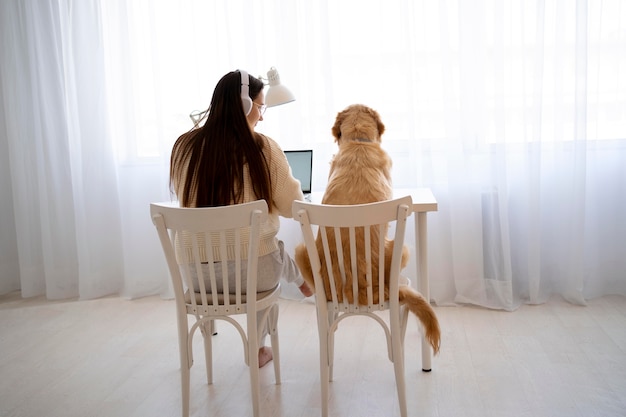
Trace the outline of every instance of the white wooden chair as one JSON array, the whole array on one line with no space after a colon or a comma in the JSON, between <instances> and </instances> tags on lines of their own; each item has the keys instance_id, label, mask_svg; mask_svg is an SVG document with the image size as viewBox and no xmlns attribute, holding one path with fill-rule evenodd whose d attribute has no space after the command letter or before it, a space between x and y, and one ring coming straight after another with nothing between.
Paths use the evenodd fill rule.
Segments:
<instances>
[{"instance_id":1,"label":"white wooden chair","mask_svg":"<svg viewBox=\"0 0 626 417\"><path fill-rule=\"evenodd\" d=\"M267 216L267 205L264 199L250 203L210 208L179 208L167 203L153 203L150 207L152 220L156 227L169 269L175 295L181 368L182 398L183 417L189 416L190 398L190 369L193 363L192 341L195 333L199 328L204 338L207 379L208 384L213 384L212 365L212 330L216 319L227 321L237 329L243 341L245 361L249 368L251 393L254 417L259 416L259 396L258 337L266 322L271 340L276 384L280 384L280 357L277 331L279 284L273 289L262 293L256 293L258 252L260 237L260 224ZM234 287L228 283L227 262L215 259L226 259L229 251L235 253L234 272L236 278ZM247 247L247 272L242 266L242 259L245 266L246 254L242 253L240 244L247 235L249 243ZM246 328L231 316L246 314ZM262 318L257 322L257 311ZM189 320L192 315L196 320Z\"/></svg>"},{"instance_id":2,"label":"white wooden chair","mask_svg":"<svg viewBox=\"0 0 626 417\"><path fill-rule=\"evenodd\" d=\"M322 416L328 416L329 383L333 378L334 335L340 321L348 317L358 315L370 317L380 324L386 334L389 360L394 364L397 392L402 417L407 415L403 346L408 310L400 305L398 291L403 243L407 218L411 214L412 200L409 196L400 199L370 204L341 206L333 205L321 205L295 201L292 208L293 216L300 223L314 278L320 349L320 368ZM387 236L388 225L395 225L394 242L390 268L385 268L385 241L377 236ZM359 276L367 280L367 302L360 305L357 280ZM389 301L384 301L385 269L389 270ZM322 246L317 246L314 228L319 230ZM322 275L322 267L329 278L327 286ZM375 312L389 311L387 321L384 315ZM341 288L348 288L347 296ZM357 259L367 261L359 263Z\"/></svg>"}]
</instances>

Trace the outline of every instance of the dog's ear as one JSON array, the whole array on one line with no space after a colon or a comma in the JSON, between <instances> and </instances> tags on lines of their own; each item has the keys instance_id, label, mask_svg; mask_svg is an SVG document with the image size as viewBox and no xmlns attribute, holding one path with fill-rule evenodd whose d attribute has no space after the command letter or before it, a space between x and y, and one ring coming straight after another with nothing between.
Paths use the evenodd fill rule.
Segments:
<instances>
[{"instance_id":1,"label":"dog's ear","mask_svg":"<svg viewBox=\"0 0 626 417\"><path fill-rule=\"evenodd\" d=\"M378 112L375 110L370 108L369 110L372 116L376 122L379 136L380 136L384 133L385 129L385 127Z\"/></svg>"},{"instance_id":2,"label":"dog's ear","mask_svg":"<svg viewBox=\"0 0 626 417\"><path fill-rule=\"evenodd\" d=\"M331 130L332 133L335 138L335 142L339 142L339 141L341 137L341 123L342 125L344 118L345 120L345 111L342 111L337 114L335 122Z\"/></svg>"}]
</instances>

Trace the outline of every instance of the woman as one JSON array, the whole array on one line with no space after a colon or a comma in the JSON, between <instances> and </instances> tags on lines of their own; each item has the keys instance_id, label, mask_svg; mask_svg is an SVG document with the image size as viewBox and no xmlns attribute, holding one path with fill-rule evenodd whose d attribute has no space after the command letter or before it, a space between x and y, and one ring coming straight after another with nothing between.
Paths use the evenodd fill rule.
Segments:
<instances>
[{"instance_id":1,"label":"woman","mask_svg":"<svg viewBox=\"0 0 626 417\"><path fill-rule=\"evenodd\" d=\"M254 131L256 124L263 119L265 108L264 83L243 71L235 71L224 75L215 87L205 124L182 135L175 143L171 154L170 178L171 186L183 207L210 207L237 204L263 199L267 202L269 214L267 221L262 224L258 270L271 272L258 274L257 290L261 292L275 287L281 277L296 284L305 296L312 296L312 291L304 281L294 261L284 251L283 243L276 238L280 225L279 216L291 217L292 201L304 199L299 182L293 178L289 165L280 146L272 139ZM261 337L259 353L259 367L263 366L272 359L271 348L264 346L265 331Z\"/></svg>"}]
</instances>

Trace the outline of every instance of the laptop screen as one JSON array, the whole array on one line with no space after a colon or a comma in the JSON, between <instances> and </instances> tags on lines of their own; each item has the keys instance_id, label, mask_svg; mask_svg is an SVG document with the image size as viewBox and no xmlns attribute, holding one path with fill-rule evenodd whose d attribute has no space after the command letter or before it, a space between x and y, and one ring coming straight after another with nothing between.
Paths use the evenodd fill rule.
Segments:
<instances>
[{"instance_id":1,"label":"laptop screen","mask_svg":"<svg viewBox=\"0 0 626 417\"><path fill-rule=\"evenodd\" d=\"M287 150L284 151L292 171L293 176L300 181L301 187L303 194L311 194L312 166L312 160L313 150Z\"/></svg>"}]
</instances>

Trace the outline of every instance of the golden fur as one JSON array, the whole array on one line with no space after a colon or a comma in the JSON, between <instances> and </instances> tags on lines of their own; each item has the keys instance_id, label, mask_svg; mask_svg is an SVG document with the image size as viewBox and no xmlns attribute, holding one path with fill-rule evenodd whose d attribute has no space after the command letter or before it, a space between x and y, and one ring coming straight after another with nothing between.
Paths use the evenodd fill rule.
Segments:
<instances>
[{"instance_id":1,"label":"golden fur","mask_svg":"<svg viewBox=\"0 0 626 417\"><path fill-rule=\"evenodd\" d=\"M322 200L323 204L345 205L370 203L392 199L393 194L391 180L392 160L380 145L385 127L376 111L364 105L355 104L338 113L332 131L335 141L338 145L338 151L331 162L328 184ZM404 304L417 316L424 326L426 336L436 355L440 345L440 331L437 318L430 304L415 290L409 286L400 286L400 302ZM311 287L315 286L311 266L305 246L301 244L296 247L295 259L306 281ZM385 299L388 299L390 264L394 241L385 237ZM367 283L364 275L358 278L358 292L359 304L367 304ZM348 276L346 287L337 294L340 302L344 296L352 303L352 278ZM377 228L372 228L371 239L372 248L378 247L380 237ZM409 252L405 245L400 266L404 268L408 262ZM322 267L322 275L325 282L326 294L331 293L327 273ZM321 260L324 265L324 255L320 236L318 234L317 245ZM378 266L378 251L373 249L371 262L373 266ZM346 264L346 273L350 276L349 257L347 248L344 257ZM376 281L372 288L375 303L378 302L378 285ZM357 236L357 245L365 243L362 230ZM358 259L358 270L365 270L365 259ZM333 272L336 277L340 277L337 262L333 262ZM337 248L334 244L334 236L328 233L330 248ZM373 276L377 276L378 272L373 270Z\"/></svg>"}]
</instances>

